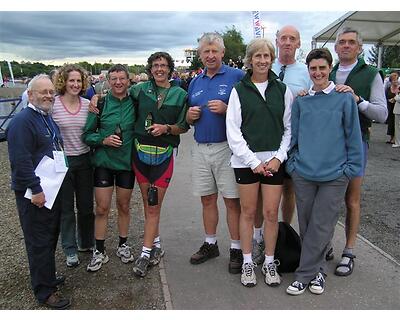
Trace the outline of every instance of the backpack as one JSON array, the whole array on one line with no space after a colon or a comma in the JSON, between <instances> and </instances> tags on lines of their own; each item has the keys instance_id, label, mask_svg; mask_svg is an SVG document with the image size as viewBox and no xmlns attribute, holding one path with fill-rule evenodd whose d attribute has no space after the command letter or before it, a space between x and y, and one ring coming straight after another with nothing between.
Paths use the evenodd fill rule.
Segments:
<instances>
[{"instance_id":1,"label":"backpack","mask_svg":"<svg viewBox=\"0 0 400 320\"><path fill-rule=\"evenodd\" d=\"M301 252L301 240L299 236L295 230L288 223L284 222L279 222L279 227L278 236L277 240L274 254L276 259L280 260L280 264L278 267L278 271L281 273L287 273L295 271L299 265Z\"/></svg>"}]
</instances>

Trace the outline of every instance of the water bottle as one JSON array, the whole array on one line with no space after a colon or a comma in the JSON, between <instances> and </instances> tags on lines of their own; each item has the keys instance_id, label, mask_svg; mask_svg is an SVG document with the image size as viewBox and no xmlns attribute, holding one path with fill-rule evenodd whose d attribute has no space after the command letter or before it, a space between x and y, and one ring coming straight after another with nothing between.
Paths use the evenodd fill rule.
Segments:
<instances>
[{"instance_id":1,"label":"water bottle","mask_svg":"<svg viewBox=\"0 0 400 320\"><path fill-rule=\"evenodd\" d=\"M117 124L116 129L115 127L114 135L117 135L121 141L123 140L122 131L121 126L120 128L120 124Z\"/></svg>"},{"instance_id":2,"label":"water bottle","mask_svg":"<svg viewBox=\"0 0 400 320\"><path fill-rule=\"evenodd\" d=\"M146 131L148 131L149 134L150 132L150 126L154 125L153 124L153 116L151 112L147 115L147 116L145 120L144 126Z\"/></svg>"}]
</instances>

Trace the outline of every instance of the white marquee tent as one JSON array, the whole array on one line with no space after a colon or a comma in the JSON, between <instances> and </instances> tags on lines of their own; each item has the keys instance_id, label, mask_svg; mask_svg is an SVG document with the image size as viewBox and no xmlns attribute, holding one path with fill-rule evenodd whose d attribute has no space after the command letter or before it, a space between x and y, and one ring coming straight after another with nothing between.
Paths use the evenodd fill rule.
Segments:
<instances>
[{"instance_id":1,"label":"white marquee tent","mask_svg":"<svg viewBox=\"0 0 400 320\"><path fill-rule=\"evenodd\" d=\"M312 41L312 48L316 48L318 43L334 42L335 40L337 31L342 27L346 26L354 28L360 32L364 43L378 45L379 49L379 56L378 67L381 67L381 63L382 45L400 45L400 11L352 11L347 13L335 21L313 36Z\"/></svg>"}]
</instances>

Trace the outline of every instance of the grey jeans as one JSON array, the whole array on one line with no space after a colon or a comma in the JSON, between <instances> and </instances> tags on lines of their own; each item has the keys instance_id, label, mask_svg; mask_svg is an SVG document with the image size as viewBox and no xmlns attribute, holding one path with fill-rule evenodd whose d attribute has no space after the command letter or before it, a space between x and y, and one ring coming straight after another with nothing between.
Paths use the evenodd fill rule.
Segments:
<instances>
[{"instance_id":1,"label":"grey jeans","mask_svg":"<svg viewBox=\"0 0 400 320\"><path fill-rule=\"evenodd\" d=\"M295 172L293 172L292 177L295 191L299 225L302 248L299 267L295 270L295 280L307 284L320 272L325 273L325 255L328 249L328 246L333 236L336 224L338 220L340 207L344 200L344 197L349 180L345 175L331 181L322 182L306 180Z\"/></svg>"}]
</instances>

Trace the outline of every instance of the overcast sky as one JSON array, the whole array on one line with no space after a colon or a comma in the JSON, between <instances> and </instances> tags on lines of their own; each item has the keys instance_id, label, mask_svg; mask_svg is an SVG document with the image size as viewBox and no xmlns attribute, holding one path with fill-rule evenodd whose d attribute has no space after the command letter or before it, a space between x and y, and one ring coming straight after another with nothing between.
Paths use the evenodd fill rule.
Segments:
<instances>
[{"instance_id":1,"label":"overcast sky","mask_svg":"<svg viewBox=\"0 0 400 320\"><path fill-rule=\"evenodd\" d=\"M246 44L253 38L252 15L251 11L226 12L221 11L207 12L179 11L167 12L62 12L13 12L0 12L0 53L1 59L21 61L43 61L47 63L62 63L68 61L108 62L110 58L114 62L130 63L144 63L151 53L159 50L169 52L176 60L184 59L184 48L196 48L198 39L203 32L212 31L224 31L234 25L242 34ZM276 30L286 24L294 24L301 32L304 51L309 51L312 36L326 26L343 15L346 11L330 12L269 12L261 11L261 18L265 28L265 36L274 41Z\"/></svg>"}]
</instances>

